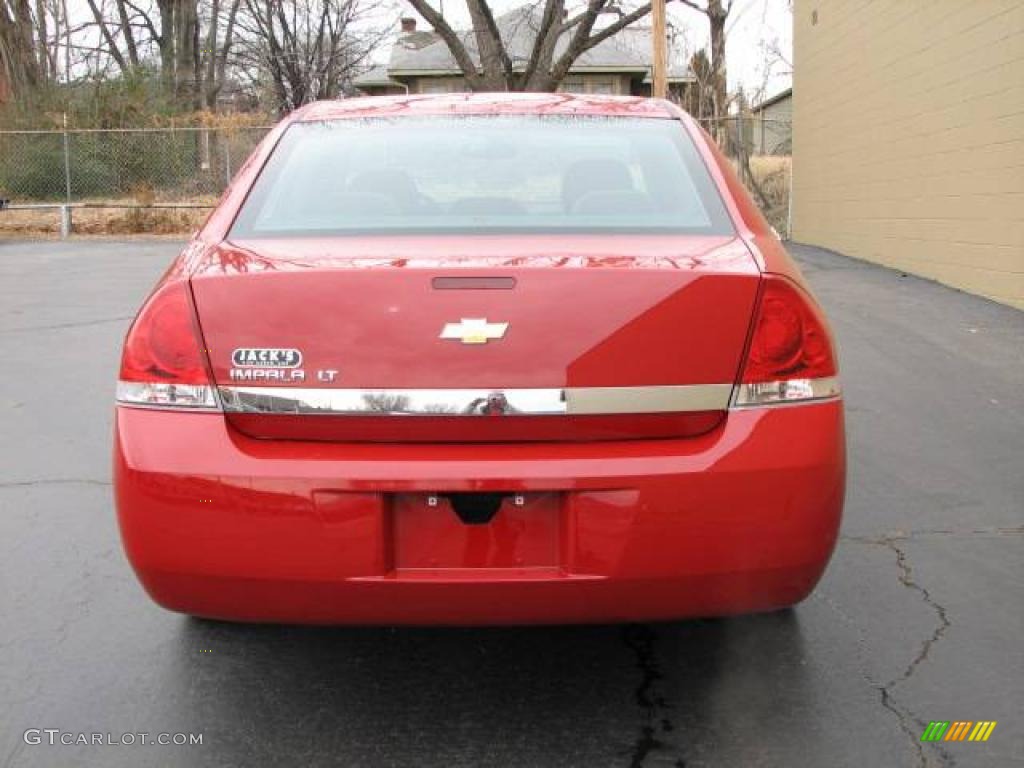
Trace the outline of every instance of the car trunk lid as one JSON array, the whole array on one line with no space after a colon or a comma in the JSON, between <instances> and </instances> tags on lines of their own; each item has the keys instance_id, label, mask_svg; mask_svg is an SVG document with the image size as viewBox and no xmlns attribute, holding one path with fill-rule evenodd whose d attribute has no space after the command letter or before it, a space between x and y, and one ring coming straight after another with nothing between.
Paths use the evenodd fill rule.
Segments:
<instances>
[{"instance_id":1,"label":"car trunk lid","mask_svg":"<svg viewBox=\"0 0 1024 768\"><path fill-rule=\"evenodd\" d=\"M757 292L759 272L743 242L730 236L563 236L385 237L250 241L224 245L210 251L193 272L192 287L213 374L233 427L254 437L327 440L488 441L671 437L708 431L721 419L740 363Z\"/></svg>"}]
</instances>

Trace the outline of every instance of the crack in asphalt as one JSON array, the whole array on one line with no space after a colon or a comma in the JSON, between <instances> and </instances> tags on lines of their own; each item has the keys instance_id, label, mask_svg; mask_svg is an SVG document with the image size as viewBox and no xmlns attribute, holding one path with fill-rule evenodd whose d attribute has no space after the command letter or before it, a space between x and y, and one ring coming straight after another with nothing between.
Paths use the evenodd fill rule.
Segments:
<instances>
[{"instance_id":1,"label":"crack in asphalt","mask_svg":"<svg viewBox=\"0 0 1024 768\"><path fill-rule=\"evenodd\" d=\"M0 488L32 487L37 486L78 484L91 485L104 487L108 487L112 485L111 481L100 480L88 478L54 478L52 479L16 480L12 481L0 481Z\"/></svg>"},{"instance_id":2,"label":"crack in asphalt","mask_svg":"<svg viewBox=\"0 0 1024 768\"><path fill-rule=\"evenodd\" d=\"M132 315L114 317L72 322L38 326L25 326L0 329L0 333L9 333L39 331L54 330L58 330L70 328L85 327L124 321L134 319Z\"/></svg>"},{"instance_id":3,"label":"crack in asphalt","mask_svg":"<svg viewBox=\"0 0 1024 768\"><path fill-rule=\"evenodd\" d=\"M899 581L905 587L918 593L923 601L936 615L938 621L932 633L922 644L918 652L901 673L883 685L875 685L880 695L881 705L896 717L901 729L911 740L917 754L919 767L924 768L928 767L928 759L919 736L922 723L912 712L896 705L892 691L913 676L917 669L928 657L934 647L952 625L945 607L934 599L928 589L917 582L905 551L898 543L917 535L929 535L953 533L946 531L919 531L915 533L888 534L877 538L843 536L847 540L887 548L895 554ZM943 765L950 766L955 764L950 754L937 745L931 745L938 751ZM992 529L983 531L973 531L969 533L986 533L999 532L1020 533L1019 529ZM911 723L912 719L916 724L916 729Z\"/></svg>"},{"instance_id":4,"label":"crack in asphalt","mask_svg":"<svg viewBox=\"0 0 1024 768\"><path fill-rule=\"evenodd\" d=\"M1004 535L1019 535L1024 534L1024 526L988 526L983 528L937 529L924 529L896 530L877 537L844 535L840 538L848 541L885 546L888 540L908 540L923 537L941 536Z\"/></svg>"},{"instance_id":5,"label":"crack in asphalt","mask_svg":"<svg viewBox=\"0 0 1024 768\"><path fill-rule=\"evenodd\" d=\"M630 625L623 628L622 635L623 643L633 652L641 680L634 692L634 700L643 713L643 722L631 752L630 768L642 768L649 754L664 749L666 745L657 735L659 731L667 733L673 730L673 724L664 712L670 708L664 697L657 689L657 683L664 678L657 662L655 646L656 634L648 625ZM686 768L685 760L677 758L673 764L677 768Z\"/></svg>"},{"instance_id":6,"label":"crack in asphalt","mask_svg":"<svg viewBox=\"0 0 1024 768\"><path fill-rule=\"evenodd\" d=\"M3 768L10 768L15 765L15 760L22 751L24 746L23 739L18 739L15 744L7 754L4 761Z\"/></svg>"}]
</instances>

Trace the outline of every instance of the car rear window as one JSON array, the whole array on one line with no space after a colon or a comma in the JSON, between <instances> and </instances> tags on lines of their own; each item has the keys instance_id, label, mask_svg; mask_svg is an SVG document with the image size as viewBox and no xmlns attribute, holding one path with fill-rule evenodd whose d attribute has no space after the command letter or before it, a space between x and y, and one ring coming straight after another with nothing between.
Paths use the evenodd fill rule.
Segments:
<instances>
[{"instance_id":1,"label":"car rear window","mask_svg":"<svg viewBox=\"0 0 1024 768\"><path fill-rule=\"evenodd\" d=\"M720 196L691 138L677 120L644 118L511 115L485 116L347 119L294 124L286 131L256 181L233 226L233 237L325 235L353 233L617 231L668 232L715 235L733 231Z\"/></svg>"}]
</instances>

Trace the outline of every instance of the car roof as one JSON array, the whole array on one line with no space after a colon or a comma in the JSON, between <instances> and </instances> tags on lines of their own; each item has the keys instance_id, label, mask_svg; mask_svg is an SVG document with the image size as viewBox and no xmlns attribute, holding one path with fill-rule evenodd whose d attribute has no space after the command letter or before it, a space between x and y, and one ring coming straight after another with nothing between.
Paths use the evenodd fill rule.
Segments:
<instances>
[{"instance_id":1,"label":"car roof","mask_svg":"<svg viewBox=\"0 0 1024 768\"><path fill-rule=\"evenodd\" d=\"M492 115L515 114L620 116L669 119L681 117L682 112L669 101L639 97L530 92L532 93L463 93L432 95L400 95L352 98L341 100L314 102L296 113L293 119L297 121L319 121L355 117L382 117L428 115Z\"/></svg>"}]
</instances>

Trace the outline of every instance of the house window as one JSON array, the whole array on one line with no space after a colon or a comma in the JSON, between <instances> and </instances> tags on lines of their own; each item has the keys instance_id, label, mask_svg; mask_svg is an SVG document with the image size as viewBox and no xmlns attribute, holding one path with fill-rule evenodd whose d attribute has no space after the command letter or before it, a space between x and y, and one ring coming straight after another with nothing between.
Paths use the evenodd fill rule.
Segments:
<instances>
[{"instance_id":1,"label":"house window","mask_svg":"<svg viewBox=\"0 0 1024 768\"><path fill-rule=\"evenodd\" d=\"M581 94L590 94L613 95L618 93L617 83L614 78L577 77L566 77L560 85L558 91L563 92Z\"/></svg>"},{"instance_id":2,"label":"house window","mask_svg":"<svg viewBox=\"0 0 1024 768\"><path fill-rule=\"evenodd\" d=\"M451 82L445 80L435 79L422 79L419 84L419 93L424 94L445 94L452 92Z\"/></svg>"},{"instance_id":3,"label":"house window","mask_svg":"<svg viewBox=\"0 0 1024 768\"><path fill-rule=\"evenodd\" d=\"M559 84L558 92L575 93L579 94L586 92L583 79L579 77L567 77Z\"/></svg>"}]
</instances>

